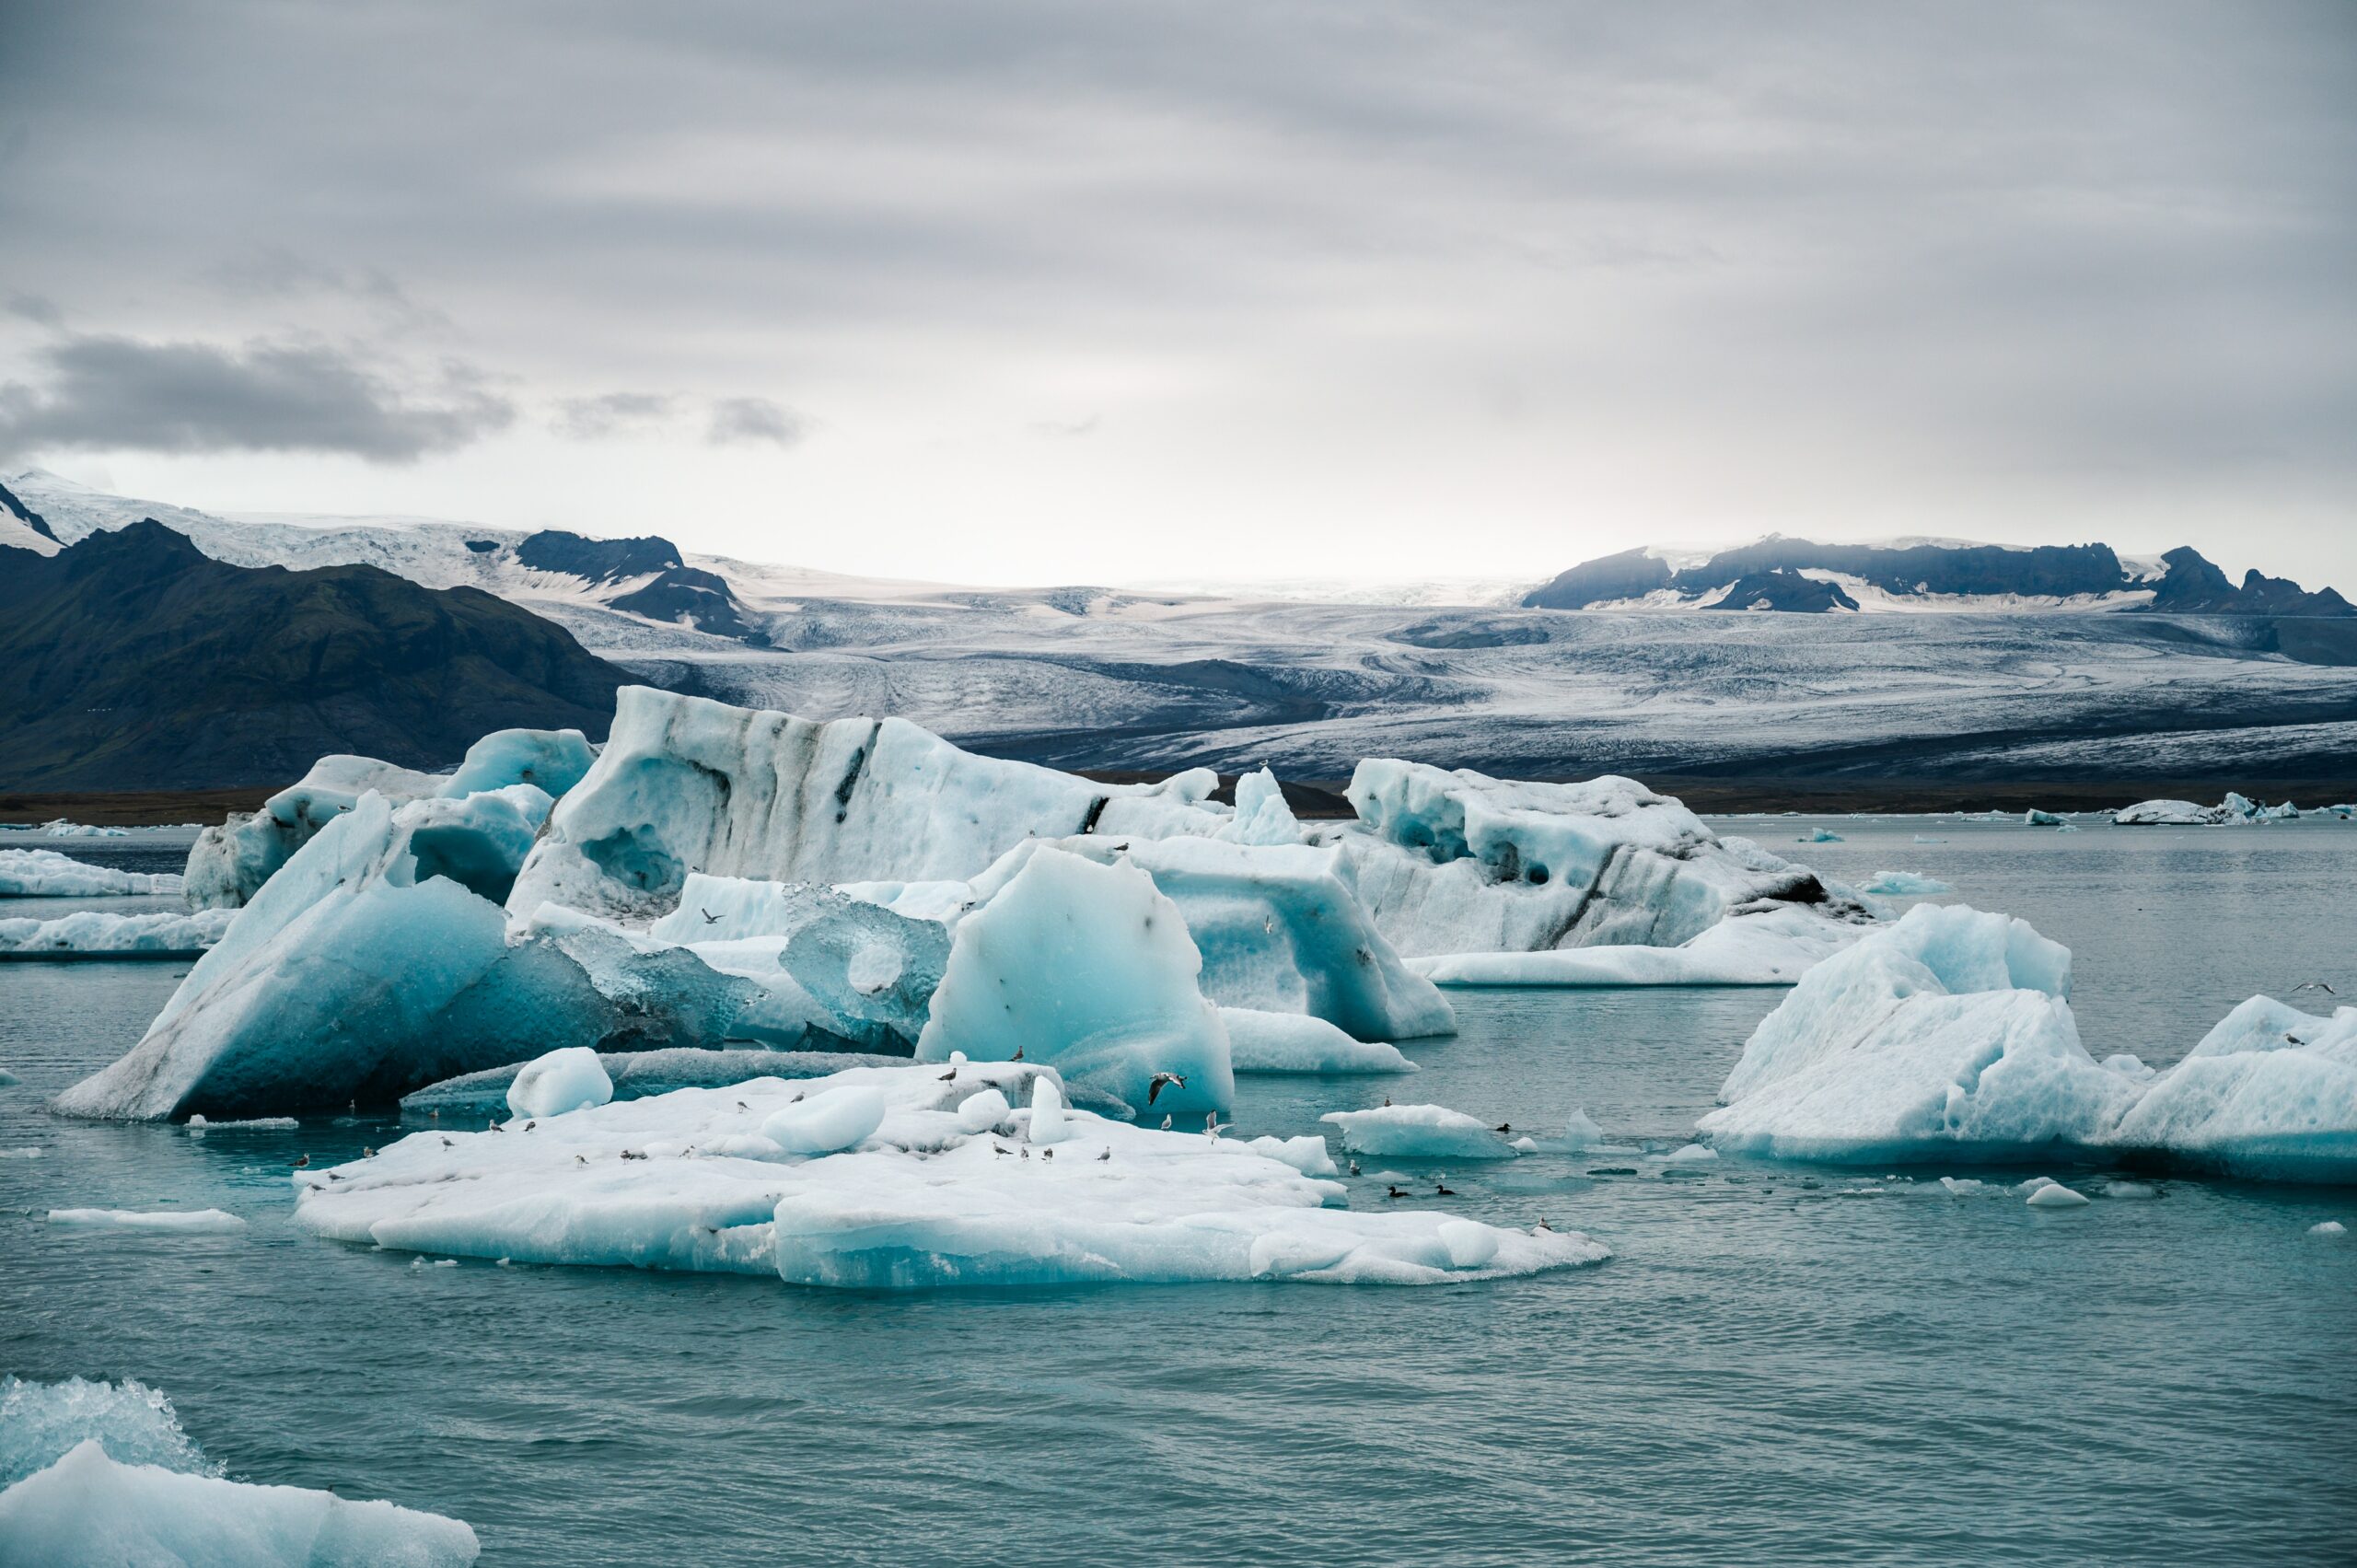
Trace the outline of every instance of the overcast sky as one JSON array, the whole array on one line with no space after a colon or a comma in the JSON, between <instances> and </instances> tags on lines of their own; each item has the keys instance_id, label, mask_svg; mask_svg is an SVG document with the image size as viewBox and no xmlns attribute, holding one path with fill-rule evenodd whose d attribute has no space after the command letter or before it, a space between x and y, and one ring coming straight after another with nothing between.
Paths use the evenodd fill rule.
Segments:
<instances>
[{"instance_id":1,"label":"overcast sky","mask_svg":"<svg viewBox=\"0 0 2357 1568\"><path fill-rule=\"evenodd\" d=\"M1059 3L390 6L22 1L0 13L0 460L210 509L412 514L601 533L660 532L692 549L847 570L987 583L1272 575L1524 576L1636 543L1932 534L2154 549L2190 541L2221 561L2357 588L2357 6L2344 1L2003 5Z\"/></svg>"}]
</instances>

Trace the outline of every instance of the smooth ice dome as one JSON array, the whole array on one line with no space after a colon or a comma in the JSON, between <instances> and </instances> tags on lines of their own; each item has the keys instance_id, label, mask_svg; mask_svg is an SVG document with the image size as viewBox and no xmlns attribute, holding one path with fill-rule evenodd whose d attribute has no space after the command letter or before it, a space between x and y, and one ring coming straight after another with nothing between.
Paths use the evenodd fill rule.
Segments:
<instances>
[{"instance_id":1,"label":"smooth ice dome","mask_svg":"<svg viewBox=\"0 0 2357 1568\"><path fill-rule=\"evenodd\" d=\"M508 1089L505 1103L517 1117L540 1119L608 1103L613 1097L614 1085L596 1052L585 1047L568 1047L546 1053L525 1064Z\"/></svg>"},{"instance_id":2,"label":"smooth ice dome","mask_svg":"<svg viewBox=\"0 0 2357 1568\"><path fill-rule=\"evenodd\" d=\"M776 1111L762 1123L761 1132L786 1155L819 1156L851 1149L874 1134L883 1121L889 1105L882 1091L865 1085L820 1091Z\"/></svg>"},{"instance_id":3,"label":"smooth ice dome","mask_svg":"<svg viewBox=\"0 0 2357 1568\"><path fill-rule=\"evenodd\" d=\"M461 1522L379 1502L347 1500L326 1491L248 1484L149 1465L119 1464L95 1437L80 1444L52 1466L0 1492L0 1564L40 1564L49 1568L147 1563L268 1565L412 1564L471 1564L481 1553L473 1530Z\"/></svg>"},{"instance_id":4,"label":"smooth ice dome","mask_svg":"<svg viewBox=\"0 0 2357 1568\"><path fill-rule=\"evenodd\" d=\"M1342 1283L1432 1283L1516 1274L1602 1260L1606 1249L1572 1232L1505 1230L1426 1211L1350 1212L1343 1189L1231 1139L1152 1130L1066 1107L1064 1138L1040 1147L1000 1131L1051 1070L1032 1063L970 1063L853 1069L819 1083L764 1080L610 1104L542 1123L534 1133L417 1133L335 1171L298 1171L297 1222L325 1237L395 1249L540 1262L769 1273L794 1284L901 1289L957 1284L1277 1280ZM795 1097L864 1090L885 1104L881 1123L856 1149L806 1157L785 1155L762 1130Z\"/></svg>"},{"instance_id":5,"label":"smooth ice dome","mask_svg":"<svg viewBox=\"0 0 2357 1568\"><path fill-rule=\"evenodd\" d=\"M141 895L177 894L182 892L182 878L177 875L137 873L81 862L54 850L0 849L0 897L49 897L79 898Z\"/></svg>"},{"instance_id":6,"label":"smooth ice dome","mask_svg":"<svg viewBox=\"0 0 2357 1568\"><path fill-rule=\"evenodd\" d=\"M1516 1153L1497 1132L1470 1115L1436 1105L1386 1106L1368 1109L1326 1113L1319 1119L1341 1129L1347 1149L1364 1154L1416 1158L1511 1159Z\"/></svg>"},{"instance_id":7,"label":"smooth ice dome","mask_svg":"<svg viewBox=\"0 0 2357 1568\"><path fill-rule=\"evenodd\" d=\"M2038 1187L2029 1194L2026 1201L2029 1207L2058 1208L2086 1206L2091 1201L2078 1191L2056 1182L2049 1182Z\"/></svg>"}]
</instances>

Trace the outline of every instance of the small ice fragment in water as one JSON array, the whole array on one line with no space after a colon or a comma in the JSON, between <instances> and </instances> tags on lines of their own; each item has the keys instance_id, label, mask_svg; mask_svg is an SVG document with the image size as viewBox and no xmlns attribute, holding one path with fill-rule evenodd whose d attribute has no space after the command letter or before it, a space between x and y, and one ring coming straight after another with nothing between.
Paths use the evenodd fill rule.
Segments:
<instances>
[{"instance_id":1,"label":"small ice fragment in water","mask_svg":"<svg viewBox=\"0 0 2357 1568\"><path fill-rule=\"evenodd\" d=\"M2026 1201L2030 1206L2061 1208L2086 1205L2090 1201L2085 1196L2058 1182L2049 1182L2030 1194Z\"/></svg>"},{"instance_id":2,"label":"small ice fragment in water","mask_svg":"<svg viewBox=\"0 0 2357 1568\"><path fill-rule=\"evenodd\" d=\"M1985 1184L1978 1179L1945 1177L1939 1179L1940 1183L1950 1194L1959 1196L1981 1191Z\"/></svg>"},{"instance_id":3,"label":"small ice fragment in water","mask_svg":"<svg viewBox=\"0 0 2357 1568\"><path fill-rule=\"evenodd\" d=\"M28 1145L17 1147L0 1149L0 1158L28 1159L42 1157L44 1153L41 1146Z\"/></svg>"},{"instance_id":4,"label":"small ice fragment in water","mask_svg":"<svg viewBox=\"0 0 2357 1568\"><path fill-rule=\"evenodd\" d=\"M2328 1220L2310 1226L2306 1234L2322 1237L2337 1237L2346 1234L2346 1227L2340 1221Z\"/></svg>"},{"instance_id":5,"label":"small ice fragment in water","mask_svg":"<svg viewBox=\"0 0 2357 1568\"><path fill-rule=\"evenodd\" d=\"M2122 1180L2112 1180L2106 1183L2102 1191L2107 1198L2125 1200L2140 1200L2155 1199L2160 1195L2158 1190L2149 1184Z\"/></svg>"},{"instance_id":6,"label":"small ice fragment in water","mask_svg":"<svg viewBox=\"0 0 2357 1568\"><path fill-rule=\"evenodd\" d=\"M247 1227L245 1220L216 1208L192 1212L167 1211L130 1211L92 1208L50 1209L47 1216L50 1223L71 1227L196 1233L213 1233L242 1230Z\"/></svg>"},{"instance_id":7,"label":"small ice fragment in water","mask_svg":"<svg viewBox=\"0 0 2357 1568\"><path fill-rule=\"evenodd\" d=\"M1689 1144L1661 1156L1666 1163L1681 1164L1700 1163L1715 1160L1719 1157L1716 1151L1709 1146L1698 1144Z\"/></svg>"}]
</instances>

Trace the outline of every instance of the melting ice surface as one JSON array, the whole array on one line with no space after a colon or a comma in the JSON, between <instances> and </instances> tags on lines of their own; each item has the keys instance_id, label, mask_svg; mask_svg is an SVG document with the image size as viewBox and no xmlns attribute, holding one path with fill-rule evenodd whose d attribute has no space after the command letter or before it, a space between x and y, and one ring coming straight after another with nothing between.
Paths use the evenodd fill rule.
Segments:
<instances>
[{"instance_id":1,"label":"melting ice surface","mask_svg":"<svg viewBox=\"0 0 2357 1568\"><path fill-rule=\"evenodd\" d=\"M294 1224L289 1166L331 1170L428 1124L307 1113L297 1127L179 1129L56 1120L41 1101L120 1054L173 989L172 964L0 966L0 1063L26 1082L0 1092L0 1148L43 1147L0 1168L0 1367L41 1381L129 1376L169 1393L187 1433L235 1479L388 1501L471 1524L490 1562L541 1564L697 1560L987 1562L1670 1561L1806 1563L1902 1558L1937 1519L1943 1564L2202 1561L2342 1564L2357 1388L2345 1350L2357 1246L2311 1226L2357 1220L2350 1191L2157 1176L2104 1163L1899 1172L1771 1165L1733 1155L1690 1168L1655 1158L1681 1147L1781 990L1451 991L1460 1034L1412 1044L1413 1077L1239 1076L1226 1143L1313 1139L1334 1156L1354 1212L1382 1212L1390 1174L1417 1207L1497 1226L1578 1228L1613 1248L1610 1263L1430 1290L1317 1289L1266 1283L876 1293L800 1290L768 1277L495 1264L410 1268L411 1255L323 1242ZM1835 824L1847 842L1807 853L1826 874L1853 883L1891 864L1948 880L2073 949L2072 1009L2091 1056L2133 1053L2163 1072L2255 990L2328 1016L2304 979L2340 981L2357 829L2300 820L2255 832L2054 830L1923 820ZM1532 1131L1537 1151L1486 1163L1350 1155L1317 1118L1390 1096ZM49 1208L223 1209L249 1219L242 1235L101 1235L49 1226ZM2017 1183L2043 1174L2090 1198L2084 1208L2032 1209ZM1550 1150L1581 1106L1608 1149ZM465 1127L507 1117L504 1079ZM1766 839L1800 827L1713 824ZM1952 1196L1933 1171L1982 1183ZM687 1074L704 1052L657 1052Z\"/></svg>"}]
</instances>

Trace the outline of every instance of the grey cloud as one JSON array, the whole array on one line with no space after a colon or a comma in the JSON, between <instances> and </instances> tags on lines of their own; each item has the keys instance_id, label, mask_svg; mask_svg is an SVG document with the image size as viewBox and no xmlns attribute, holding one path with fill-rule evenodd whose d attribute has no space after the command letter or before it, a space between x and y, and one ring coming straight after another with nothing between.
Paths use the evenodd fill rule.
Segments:
<instances>
[{"instance_id":1,"label":"grey cloud","mask_svg":"<svg viewBox=\"0 0 2357 1568\"><path fill-rule=\"evenodd\" d=\"M446 363L437 386L423 393L397 387L381 373L325 344L257 343L238 351L203 343L148 343L120 336L83 335L56 340L41 353L52 375L41 389L13 381L0 387L0 450L19 454L52 448L133 449L175 453L261 451L343 453L378 462L403 462L464 447L511 424L514 407L469 366Z\"/></svg>"},{"instance_id":2,"label":"grey cloud","mask_svg":"<svg viewBox=\"0 0 2357 1568\"><path fill-rule=\"evenodd\" d=\"M711 407L707 438L714 445L765 443L788 448L807 438L809 424L804 417L767 399L753 397L734 397L715 401Z\"/></svg>"},{"instance_id":3,"label":"grey cloud","mask_svg":"<svg viewBox=\"0 0 2357 1568\"><path fill-rule=\"evenodd\" d=\"M602 438L630 428L647 426L670 417L678 401L668 394L624 391L558 400L551 426L557 434L570 439L587 440Z\"/></svg>"},{"instance_id":4,"label":"grey cloud","mask_svg":"<svg viewBox=\"0 0 2357 1568\"><path fill-rule=\"evenodd\" d=\"M53 301L42 296L19 293L9 296L6 305L7 314L42 326L56 327L63 322L62 313Z\"/></svg>"}]
</instances>

